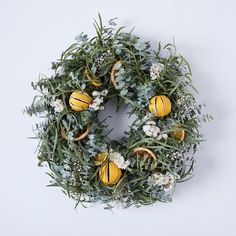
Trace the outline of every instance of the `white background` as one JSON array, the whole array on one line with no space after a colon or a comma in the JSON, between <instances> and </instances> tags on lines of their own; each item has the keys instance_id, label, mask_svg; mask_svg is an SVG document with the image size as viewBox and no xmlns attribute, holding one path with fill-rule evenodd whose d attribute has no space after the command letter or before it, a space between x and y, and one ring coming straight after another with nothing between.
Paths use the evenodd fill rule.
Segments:
<instances>
[{"instance_id":1,"label":"white background","mask_svg":"<svg viewBox=\"0 0 236 236\"><path fill-rule=\"evenodd\" d=\"M0 236L75 235L104 235L162 235L169 236L221 235L236 236L235 170L236 162L235 150L236 142L235 108L236 96L235 90L236 38L235 28L236 18L236 2L232 0L213 1L205 0L192 1L188 0L153 0L137 1L120 0L116 1L42 0L37 1L29 0L0 0L0 104L1 108L0 125L0 226ZM214 121L202 127L207 139L196 156L198 160L195 171L195 177L186 183L178 185L171 204L157 204L139 209L131 208L127 210L118 209L113 212L103 210L101 206L95 205L86 209L73 210L74 202L63 195L59 189L45 187L49 179L42 168L38 168L34 151L37 143L25 138L32 135L31 128L34 121L21 113L24 106L30 104L34 95L29 83L38 79L39 73L50 73L50 62L58 58L62 50L72 43L75 36L82 31L93 34L92 22L97 16L97 12L101 13L105 21L113 17L119 17L119 25L126 25L129 30L135 25L135 33L154 44L160 39L163 43L171 42L174 35L179 52L186 56L192 66L194 83L200 93L200 100L208 104L208 112L214 116Z\"/></svg>"}]
</instances>

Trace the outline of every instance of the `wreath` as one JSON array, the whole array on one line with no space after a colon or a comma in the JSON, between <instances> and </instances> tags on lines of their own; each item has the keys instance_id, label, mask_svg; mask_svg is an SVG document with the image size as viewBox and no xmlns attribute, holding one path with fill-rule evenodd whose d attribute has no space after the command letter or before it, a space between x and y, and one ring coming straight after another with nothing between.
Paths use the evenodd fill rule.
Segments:
<instances>
[{"instance_id":1,"label":"wreath","mask_svg":"<svg viewBox=\"0 0 236 236\"><path fill-rule=\"evenodd\" d=\"M119 202L125 207L151 204L157 201L166 202L171 201L171 196L177 183L185 181L191 177L194 163L194 154L203 138L199 130L201 122L211 118L206 114L201 114L202 105L198 104L193 94L190 66L182 55L177 54L174 44L168 44L163 47L159 44L156 50L151 49L150 42L143 42L131 32L125 32L124 27L118 28L113 18L109 22L109 26L104 26L99 14L99 20L94 22L96 36L90 39L83 32L75 38L76 42L63 52L59 60L52 63L52 76L41 75L37 83L32 83L32 88L40 93L35 97L31 106L26 107L26 111L30 116L37 115L44 120L36 125L34 131L36 136L40 141L38 147L38 155L39 165L47 164L51 178L49 186L60 186L64 193L76 201L76 205L95 202L104 202L109 209ZM98 115L110 99L118 111L125 104L130 107L129 115L133 115L135 119L123 138L119 141L109 140L106 120L99 120Z\"/></svg>"}]
</instances>

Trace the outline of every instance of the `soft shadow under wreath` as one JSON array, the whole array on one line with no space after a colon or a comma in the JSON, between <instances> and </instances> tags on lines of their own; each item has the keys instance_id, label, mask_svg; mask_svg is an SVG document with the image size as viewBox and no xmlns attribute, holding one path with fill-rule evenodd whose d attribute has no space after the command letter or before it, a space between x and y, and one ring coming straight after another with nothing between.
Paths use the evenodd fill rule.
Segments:
<instances>
[{"instance_id":1,"label":"soft shadow under wreath","mask_svg":"<svg viewBox=\"0 0 236 236\"><path fill-rule=\"evenodd\" d=\"M76 205L100 201L106 204L105 208L111 209L118 201L125 207L151 204L157 201L166 202L171 201L171 196L177 184L188 179L192 176L194 160L194 154L203 138L199 130L201 121L209 120L210 116L201 114L202 105L197 104L193 95L194 89L192 85L190 66L182 56L176 53L175 45L168 44L163 47L159 44L158 50L152 50L149 42L143 42L131 32L125 32L123 27L117 29L115 19L110 20L108 27L104 26L99 14L99 20L94 22L96 34L91 40L83 33L76 37L76 42L63 52L60 59L52 63L53 75L49 76L42 75L37 83L32 83L33 89L39 92L35 97L31 106L26 108L26 112L30 115L36 115L44 119L35 126L35 136L39 139L38 154L39 165L47 163L51 180L49 186L60 186L64 193L76 201ZM98 119L99 112L111 98L115 101L114 105L118 112L122 104L127 104L131 107L130 115L135 115L135 119L123 138L119 141L109 140L105 122Z\"/></svg>"}]
</instances>

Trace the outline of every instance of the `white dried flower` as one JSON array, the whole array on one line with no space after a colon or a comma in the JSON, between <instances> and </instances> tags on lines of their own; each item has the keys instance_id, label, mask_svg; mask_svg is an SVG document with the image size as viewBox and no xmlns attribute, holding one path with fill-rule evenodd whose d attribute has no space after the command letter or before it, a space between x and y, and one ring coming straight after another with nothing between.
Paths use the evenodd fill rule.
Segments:
<instances>
[{"instance_id":1,"label":"white dried flower","mask_svg":"<svg viewBox=\"0 0 236 236\"><path fill-rule=\"evenodd\" d=\"M193 149L192 151L191 145L187 144L188 145L184 145L181 150L174 151L170 152L166 155L166 157L172 159L170 160L179 161L186 161L191 160L191 156Z\"/></svg>"},{"instance_id":2,"label":"white dried flower","mask_svg":"<svg viewBox=\"0 0 236 236\"><path fill-rule=\"evenodd\" d=\"M56 113L57 112L59 113L62 112L64 109L64 105L62 100L58 99L55 100L53 99L50 104L54 109Z\"/></svg>"},{"instance_id":3,"label":"white dried flower","mask_svg":"<svg viewBox=\"0 0 236 236\"><path fill-rule=\"evenodd\" d=\"M110 160L114 162L117 166L118 168L125 169L129 166L130 163L127 159L126 162L124 158L119 152L115 152L111 151L109 154Z\"/></svg>"},{"instance_id":4,"label":"white dried flower","mask_svg":"<svg viewBox=\"0 0 236 236\"><path fill-rule=\"evenodd\" d=\"M98 91L93 91L92 94L93 98L94 97L100 96L101 93Z\"/></svg>"},{"instance_id":5,"label":"white dried flower","mask_svg":"<svg viewBox=\"0 0 236 236\"><path fill-rule=\"evenodd\" d=\"M166 191L170 191L173 187L175 182L175 178L174 175L169 172L164 173L166 174L155 172L157 173L154 173L150 176L148 178L148 184L151 186L156 187L154 186L159 186L162 190Z\"/></svg>"},{"instance_id":6,"label":"white dried flower","mask_svg":"<svg viewBox=\"0 0 236 236\"><path fill-rule=\"evenodd\" d=\"M163 71L164 67L164 65L160 63L155 63L154 65L153 63L150 69L150 74L151 80L155 80L159 78L160 77L160 73Z\"/></svg>"},{"instance_id":7,"label":"white dried flower","mask_svg":"<svg viewBox=\"0 0 236 236\"><path fill-rule=\"evenodd\" d=\"M97 58L96 63L99 67L100 66L111 56L112 56L112 52L110 50L106 50L108 51L104 52Z\"/></svg>"},{"instance_id":8,"label":"white dried flower","mask_svg":"<svg viewBox=\"0 0 236 236\"><path fill-rule=\"evenodd\" d=\"M168 137L168 136L165 132L163 135L162 133L162 138L165 139L169 138Z\"/></svg>"},{"instance_id":9,"label":"white dried flower","mask_svg":"<svg viewBox=\"0 0 236 236\"><path fill-rule=\"evenodd\" d=\"M101 96L106 96L108 94L108 90L107 89L103 89L105 90L101 91Z\"/></svg>"},{"instance_id":10,"label":"white dried flower","mask_svg":"<svg viewBox=\"0 0 236 236\"><path fill-rule=\"evenodd\" d=\"M198 108L193 97L189 95L186 95L180 94L176 102L176 103L178 106L178 110L175 116L177 116L183 119L190 119L195 116L196 112L194 111Z\"/></svg>"},{"instance_id":11,"label":"white dried flower","mask_svg":"<svg viewBox=\"0 0 236 236\"><path fill-rule=\"evenodd\" d=\"M165 133L163 134L158 135L157 139L159 140L164 139L166 140L168 137L169 136Z\"/></svg>"},{"instance_id":12,"label":"white dried flower","mask_svg":"<svg viewBox=\"0 0 236 236\"><path fill-rule=\"evenodd\" d=\"M99 110L100 108L100 106L103 102L103 97L97 96L99 97L95 97L94 101L93 99L92 105L91 103L89 107L94 109L95 110Z\"/></svg>"},{"instance_id":13,"label":"white dried flower","mask_svg":"<svg viewBox=\"0 0 236 236\"><path fill-rule=\"evenodd\" d=\"M94 98L93 102L92 103L89 107L95 110L103 110L104 108L105 107L100 105L103 103L105 95L106 96L108 92L108 90L104 89L106 90L100 91L102 92L97 91L93 91L92 94L92 95Z\"/></svg>"},{"instance_id":14,"label":"white dried flower","mask_svg":"<svg viewBox=\"0 0 236 236\"><path fill-rule=\"evenodd\" d=\"M157 138L158 134L160 133L160 129L156 124L154 121L149 121L143 126L143 130L146 135L153 138Z\"/></svg>"},{"instance_id":15,"label":"white dried flower","mask_svg":"<svg viewBox=\"0 0 236 236\"><path fill-rule=\"evenodd\" d=\"M150 121L149 121L145 124L150 125L156 126L156 122L152 120Z\"/></svg>"}]
</instances>

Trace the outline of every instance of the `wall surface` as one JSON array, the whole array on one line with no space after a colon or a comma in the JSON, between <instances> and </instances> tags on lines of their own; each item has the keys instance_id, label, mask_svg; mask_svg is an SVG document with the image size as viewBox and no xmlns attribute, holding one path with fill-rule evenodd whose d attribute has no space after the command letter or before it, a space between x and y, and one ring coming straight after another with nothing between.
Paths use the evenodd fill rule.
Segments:
<instances>
[{"instance_id":1,"label":"wall surface","mask_svg":"<svg viewBox=\"0 0 236 236\"><path fill-rule=\"evenodd\" d=\"M116 1L42 0L38 1L28 0L0 0L0 105L1 109L0 124L1 133L0 138L0 235L9 236L22 236L81 235L85 236L96 235L137 235L194 236L223 235L232 236L236 235L236 228L235 224L236 212L235 196L236 192L235 175L236 157L235 153L236 137L236 111L235 107L236 97L235 67L236 39L235 25L236 19L236 2L232 0L194 0L161 0L131 1L123 0ZM31 102L33 95L29 82L38 79L39 73L50 73L50 62L59 57L61 51L73 42L75 36L82 31L95 34L91 24L99 11L106 20L113 17L119 17L118 23L130 29L135 26L134 32L145 40L151 40L154 46L160 40L164 43L171 42L174 36L178 49L191 63L194 83L200 93L199 100L206 103L209 111L214 117L214 121L205 125L203 129L207 140L198 152L194 178L185 183L178 185L171 204L157 204L139 209L131 208L127 210L117 209L112 212L103 210L102 206L94 205L86 209L80 208L73 210L74 202L63 195L59 189L45 187L48 183L48 176L43 173L47 170L38 168L34 153L37 143L25 138L31 135L32 120L22 114L23 107ZM121 125L124 129L127 125L124 121Z\"/></svg>"}]
</instances>

